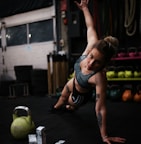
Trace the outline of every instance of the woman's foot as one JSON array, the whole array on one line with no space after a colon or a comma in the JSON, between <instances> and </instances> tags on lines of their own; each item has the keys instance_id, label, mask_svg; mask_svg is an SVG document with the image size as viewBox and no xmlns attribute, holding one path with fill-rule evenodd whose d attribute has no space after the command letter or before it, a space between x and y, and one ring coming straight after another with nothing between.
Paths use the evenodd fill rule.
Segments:
<instances>
[{"instance_id":1,"label":"woman's foot","mask_svg":"<svg viewBox=\"0 0 141 144\"><path fill-rule=\"evenodd\" d=\"M74 111L76 108L75 107L70 105L66 105L66 109L72 111Z\"/></svg>"},{"instance_id":2,"label":"woman's foot","mask_svg":"<svg viewBox=\"0 0 141 144\"><path fill-rule=\"evenodd\" d=\"M65 105L59 108L55 108L54 105L52 105L49 111L52 113L60 114L66 112L72 112L76 110L76 107L74 106L69 105Z\"/></svg>"}]
</instances>

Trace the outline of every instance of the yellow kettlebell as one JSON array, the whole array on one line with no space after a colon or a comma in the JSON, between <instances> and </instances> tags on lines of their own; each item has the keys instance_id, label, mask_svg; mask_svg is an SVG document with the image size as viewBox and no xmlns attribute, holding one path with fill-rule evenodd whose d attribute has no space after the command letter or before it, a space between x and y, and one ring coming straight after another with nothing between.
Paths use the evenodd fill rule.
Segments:
<instances>
[{"instance_id":1,"label":"yellow kettlebell","mask_svg":"<svg viewBox=\"0 0 141 144\"><path fill-rule=\"evenodd\" d=\"M35 127L35 125L33 121L32 120L31 116L31 112L28 107L24 106L19 106L15 107L15 108L13 112L13 122L11 124L10 130L13 137L17 139L22 139L27 137L29 133L32 133L30 132L34 131ZM23 115L20 114L22 113Z\"/></svg>"}]
</instances>

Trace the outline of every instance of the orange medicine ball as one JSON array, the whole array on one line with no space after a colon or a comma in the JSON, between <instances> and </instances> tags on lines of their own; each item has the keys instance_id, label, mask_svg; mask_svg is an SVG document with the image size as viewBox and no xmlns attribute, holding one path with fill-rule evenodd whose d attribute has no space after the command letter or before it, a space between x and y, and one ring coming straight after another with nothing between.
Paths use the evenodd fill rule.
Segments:
<instances>
[{"instance_id":1,"label":"orange medicine ball","mask_svg":"<svg viewBox=\"0 0 141 144\"><path fill-rule=\"evenodd\" d=\"M133 98L134 101L137 102L141 102L141 91L140 93L136 93Z\"/></svg>"},{"instance_id":2,"label":"orange medicine ball","mask_svg":"<svg viewBox=\"0 0 141 144\"><path fill-rule=\"evenodd\" d=\"M124 91L122 95L122 100L124 101L128 101L132 100L133 97L132 92L130 89L128 89Z\"/></svg>"}]
</instances>

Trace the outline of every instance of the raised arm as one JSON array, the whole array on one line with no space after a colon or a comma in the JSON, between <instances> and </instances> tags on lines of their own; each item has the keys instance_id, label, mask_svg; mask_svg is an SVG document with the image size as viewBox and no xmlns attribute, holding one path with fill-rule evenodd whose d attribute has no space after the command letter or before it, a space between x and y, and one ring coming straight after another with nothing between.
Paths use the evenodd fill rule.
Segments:
<instances>
[{"instance_id":1,"label":"raised arm","mask_svg":"<svg viewBox=\"0 0 141 144\"><path fill-rule=\"evenodd\" d=\"M89 0L81 0L81 3L78 3L76 0L75 2L79 9L81 9L83 12L84 16L87 29L87 41L88 43L86 48L83 54L87 55L89 52L93 47L93 46L98 39L98 37L96 31L94 27L93 19L91 14L88 8L88 4Z\"/></svg>"}]
</instances>

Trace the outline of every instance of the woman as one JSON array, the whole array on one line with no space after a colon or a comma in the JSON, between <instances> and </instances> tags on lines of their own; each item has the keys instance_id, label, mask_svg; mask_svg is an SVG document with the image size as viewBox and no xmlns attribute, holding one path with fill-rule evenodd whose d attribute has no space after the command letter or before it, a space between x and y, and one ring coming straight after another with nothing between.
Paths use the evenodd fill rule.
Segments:
<instances>
[{"instance_id":1,"label":"woman","mask_svg":"<svg viewBox=\"0 0 141 144\"><path fill-rule=\"evenodd\" d=\"M109 36L101 40L98 40L97 34L95 29L94 28L92 17L90 13L87 5L89 0L81 0L81 4L75 1L76 5L81 9L84 15L87 28L87 45L85 50L82 55L76 62L74 66L74 77L68 81L63 90L59 99L53 108L55 111L65 105L66 109L70 110L74 110L88 101L91 96L92 92L95 87L96 91L96 104L95 109L98 122L100 130L101 136L104 142L111 144L111 142L115 142L124 143L125 139L124 138L116 137L111 137L107 136L106 127L106 105L105 107L106 93L107 84L106 75L104 69L110 60L112 56L114 56L116 49L118 45L118 41L115 37Z\"/></svg>"}]
</instances>

